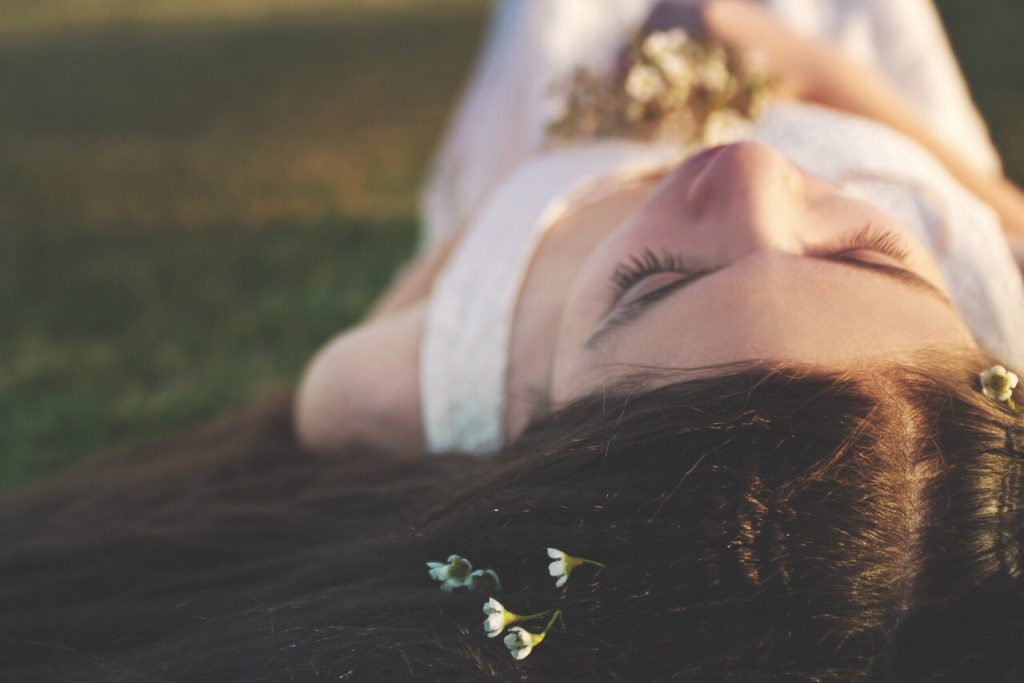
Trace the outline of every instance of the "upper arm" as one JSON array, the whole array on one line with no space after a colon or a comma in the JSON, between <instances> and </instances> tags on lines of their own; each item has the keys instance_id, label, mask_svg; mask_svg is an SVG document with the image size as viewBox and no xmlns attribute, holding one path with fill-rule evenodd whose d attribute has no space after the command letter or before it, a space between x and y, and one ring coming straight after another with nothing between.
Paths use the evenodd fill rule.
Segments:
<instances>
[{"instance_id":1,"label":"upper arm","mask_svg":"<svg viewBox=\"0 0 1024 683\"><path fill-rule=\"evenodd\" d=\"M375 320L423 302L428 298L433 286L435 279L454 250L465 230L464 227L430 250L417 256L415 260L407 265L402 273L381 296L367 316L365 320Z\"/></svg>"},{"instance_id":2,"label":"upper arm","mask_svg":"<svg viewBox=\"0 0 1024 683\"><path fill-rule=\"evenodd\" d=\"M425 449L420 411L419 386L419 342L426 306L421 304L357 327L334 338L317 353L307 366L297 392L295 403L295 424L299 440L309 450L325 453L339 452L356 445L401 455L417 455Z\"/></svg>"}]
</instances>

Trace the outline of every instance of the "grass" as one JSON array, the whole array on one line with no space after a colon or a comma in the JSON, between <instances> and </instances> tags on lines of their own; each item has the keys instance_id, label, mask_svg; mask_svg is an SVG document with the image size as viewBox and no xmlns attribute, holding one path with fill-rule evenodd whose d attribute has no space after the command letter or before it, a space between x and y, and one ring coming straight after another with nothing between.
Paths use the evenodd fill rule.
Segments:
<instances>
[{"instance_id":1,"label":"grass","mask_svg":"<svg viewBox=\"0 0 1024 683\"><path fill-rule=\"evenodd\" d=\"M202 23L208 25L215 23L237 24L241 22L275 20L287 15L306 14L320 17L345 18L383 12L393 13L407 11L424 6L421 0L274 0L126 0L0 0L0 37L15 37L27 34L63 33L71 29L103 28L113 25L125 27ZM453 8L480 7L480 0L430 0L431 9L445 11Z\"/></svg>"},{"instance_id":2,"label":"grass","mask_svg":"<svg viewBox=\"0 0 1024 683\"><path fill-rule=\"evenodd\" d=\"M102 450L188 428L246 404L272 387L290 386L310 354L333 333L356 320L414 245L416 193L449 108L476 48L487 9L484 0L182 0L0 0L0 240L0 453L0 489L22 486ZM944 0L939 3L982 109L990 121L1012 177L1024 179L1024 61L1015 32L1024 21L1024 5L1006 0L975 4Z\"/></svg>"},{"instance_id":3,"label":"grass","mask_svg":"<svg viewBox=\"0 0 1024 683\"><path fill-rule=\"evenodd\" d=\"M0 345L0 488L19 486L59 470L97 450L186 428L248 403L270 387L290 386L313 351L335 332L355 322L414 246L416 192L457 89L471 61L485 15L481 3L445 2L378 12L326 9L261 17L243 10L271 3L225 0L211 5L239 8L235 22L197 10L191 21L150 20L25 28L0 44L0 88L8 94L0 108L0 319L6 322ZM39 19L42 5L28 3L25 10Z\"/></svg>"}]
</instances>

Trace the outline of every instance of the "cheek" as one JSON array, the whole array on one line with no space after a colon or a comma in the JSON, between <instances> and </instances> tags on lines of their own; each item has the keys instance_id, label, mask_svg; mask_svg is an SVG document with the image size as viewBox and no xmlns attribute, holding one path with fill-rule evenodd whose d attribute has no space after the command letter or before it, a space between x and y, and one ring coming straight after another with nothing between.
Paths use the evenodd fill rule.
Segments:
<instances>
[{"instance_id":1,"label":"cheek","mask_svg":"<svg viewBox=\"0 0 1024 683\"><path fill-rule=\"evenodd\" d=\"M590 386L586 368L583 363L583 353L573 347L564 349L556 356L552 374L550 389L550 399L553 407L557 409L583 394L584 387Z\"/></svg>"},{"instance_id":2,"label":"cheek","mask_svg":"<svg viewBox=\"0 0 1024 683\"><path fill-rule=\"evenodd\" d=\"M619 267L643 256L645 250L662 251L664 245L669 243L664 233L671 231L671 226L654 224L650 221L633 220L624 224L622 228L597 245L584 264L571 288L562 313L557 348L559 354L573 352L583 345L593 330L604 317L613 301L616 291L614 276Z\"/></svg>"},{"instance_id":3,"label":"cheek","mask_svg":"<svg viewBox=\"0 0 1024 683\"><path fill-rule=\"evenodd\" d=\"M581 274L575 283L563 309L555 347L550 390L552 400L557 406L572 396L582 367L584 352L582 347L597 324L603 317L613 295L610 277L602 275L607 266L594 260Z\"/></svg>"}]
</instances>

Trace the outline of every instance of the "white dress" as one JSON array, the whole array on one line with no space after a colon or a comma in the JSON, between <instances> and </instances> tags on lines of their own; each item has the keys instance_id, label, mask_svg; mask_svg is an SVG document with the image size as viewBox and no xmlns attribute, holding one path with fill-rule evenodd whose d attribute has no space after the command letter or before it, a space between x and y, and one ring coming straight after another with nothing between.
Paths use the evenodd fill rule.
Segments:
<instances>
[{"instance_id":1,"label":"white dress","mask_svg":"<svg viewBox=\"0 0 1024 683\"><path fill-rule=\"evenodd\" d=\"M558 217L596 183L664 169L682 160L683 152L669 145L620 141L592 141L570 149L546 147L543 130L559 113L560 102L550 87L577 66L607 69L630 31L641 23L656 0L506 0L497 7L487 43L438 158L424 198L424 244L436 243L465 223L465 236L434 284L421 346L420 392L428 450L486 453L501 447L511 326L520 289L537 246ZM926 151L900 134L873 122L817 107L793 104L772 106L753 126L749 137L770 144L808 171L886 210L911 229L934 253L958 310L980 345L1011 365L1024 368L1024 354L1017 341L1024 338L1024 288L993 211L960 186ZM933 7L928 0L764 0L767 5L795 28L831 40L852 57L885 72L932 126L980 168L998 170L999 161L966 88Z\"/></svg>"}]
</instances>

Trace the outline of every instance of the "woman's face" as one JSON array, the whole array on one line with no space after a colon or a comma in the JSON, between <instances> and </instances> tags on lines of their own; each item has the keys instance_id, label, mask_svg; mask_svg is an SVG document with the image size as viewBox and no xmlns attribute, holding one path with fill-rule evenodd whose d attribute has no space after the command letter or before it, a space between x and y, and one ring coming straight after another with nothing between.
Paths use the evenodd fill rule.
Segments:
<instances>
[{"instance_id":1,"label":"woman's face","mask_svg":"<svg viewBox=\"0 0 1024 683\"><path fill-rule=\"evenodd\" d=\"M693 157L667 175L649 199L629 220L600 243L583 265L564 310L555 353L551 397L556 404L583 395L619 378L652 368L698 368L742 360L776 360L839 367L885 360L929 346L974 346L970 333L947 299L945 285L926 248L892 217L810 176L771 148L754 142L709 149Z\"/></svg>"}]
</instances>

